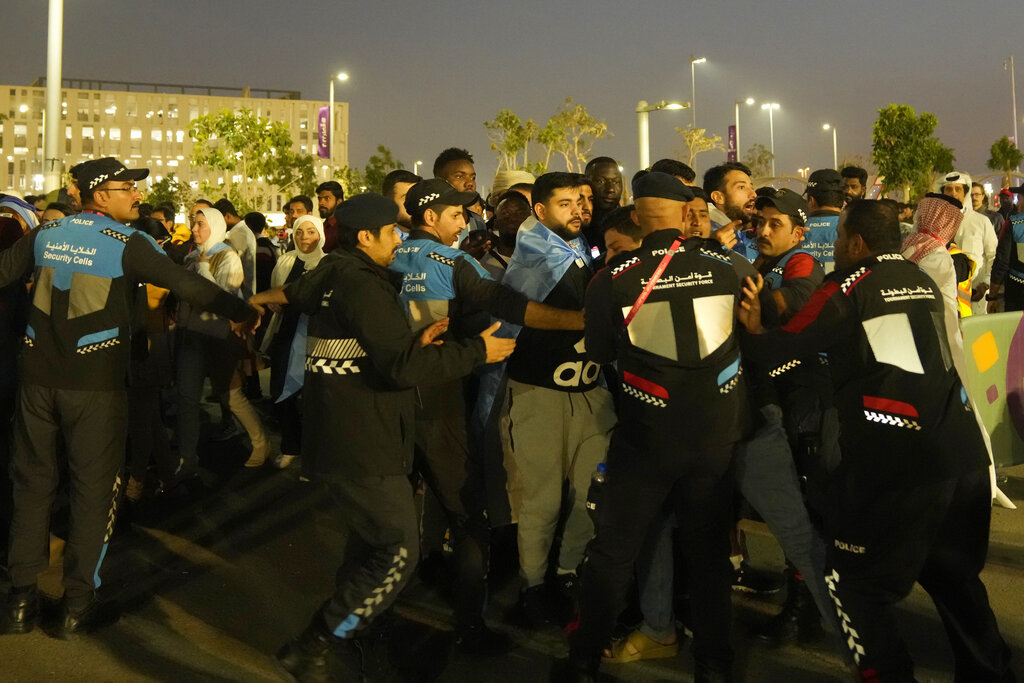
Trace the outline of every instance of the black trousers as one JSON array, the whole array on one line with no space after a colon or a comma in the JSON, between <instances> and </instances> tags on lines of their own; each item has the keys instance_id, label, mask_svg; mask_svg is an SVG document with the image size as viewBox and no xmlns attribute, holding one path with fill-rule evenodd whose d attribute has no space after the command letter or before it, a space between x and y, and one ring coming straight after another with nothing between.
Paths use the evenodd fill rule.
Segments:
<instances>
[{"instance_id":1,"label":"black trousers","mask_svg":"<svg viewBox=\"0 0 1024 683\"><path fill-rule=\"evenodd\" d=\"M481 623L486 601L486 579L488 571L490 529L485 512L486 494L482 467L478 458L473 457L467 445L467 427L464 411L453 410L443 414L416 420L416 446L415 469L420 473L444 509L452 536L455 566L454 606L456 621L459 625L476 625Z\"/></svg>"},{"instance_id":2,"label":"black trousers","mask_svg":"<svg viewBox=\"0 0 1024 683\"><path fill-rule=\"evenodd\" d=\"M343 561L336 574L335 593L320 611L328 628L338 637L353 638L392 605L411 577L419 556L417 522L412 488L406 475L369 477L331 482L327 485L349 530Z\"/></svg>"},{"instance_id":3,"label":"black trousers","mask_svg":"<svg viewBox=\"0 0 1024 683\"><path fill-rule=\"evenodd\" d=\"M686 445L677 438L675 447L655 453L642 451L613 434L607 462L607 476L599 504L596 536L588 547L581 578L580 626L571 639L571 658L577 667L594 671L598 667L602 649L607 645L617 618L626 605L635 562L648 535L667 504L676 511L682 548L685 552L691 591L695 660L715 668L727 667L734 657L730 643L732 566L729 561L730 548L729 533L732 523L732 498L735 478L731 470L733 444L718 446L702 453L687 452Z\"/></svg>"},{"instance_id":4,"label":"black trousers","mask_svg":"<svg viewBox=\"0 0 1024 683\"><path fill-rule=\"evenodd\" d=\"M891 490L871 489L868 477L840 475L832 491L833 506L826 519L826 580L851 654L865 681L913 681L913 663L904 641L900 638L894 616L894 605L908 594L917 580L931 597L946 629L955 659L955 681L977 683L1015 680L1009 666L1010 651L999 633L980 574L986 559L991 509L991 494L987 470L978 469L956 479Z\"/></svg>"},{"instance_id":5,"label":"black trousers","mask_svg":"<svg viewBox=\"0 0 1024 683\"><path fill-rule=\"evenodd\" d=\"M178 466L177 456L172 454L169 442L163 427L160 400L161 386L133 386L128 388L128 421L127 425L129 441L128 448L127 469L130 476L144 482L148 465L152 462L156 464L161 481L168 482L173 478Z\"/></svg>"},{"instance_id":6,"label":"black trousers","mask_svg":"<svg viewBox=\"0 0 1024 683\"><path fill-rule=\"evenodd\" d=\"M38 574L48 566L48 537L50 513L59 480L57 453L58 433L62 433L65 441L69 481L70 527L64 554L63 582L68 606L72 611L86 607L100 583L99 571L114 525L118 493L121 483L119 473L124 464L126 420L126 393L122 391L86 391L66 390L23 384L20 389L16 420L12 463L13 497L14 506L10 531L9 566L13 587L34 586Z\"/></svg>"}]
</instances>

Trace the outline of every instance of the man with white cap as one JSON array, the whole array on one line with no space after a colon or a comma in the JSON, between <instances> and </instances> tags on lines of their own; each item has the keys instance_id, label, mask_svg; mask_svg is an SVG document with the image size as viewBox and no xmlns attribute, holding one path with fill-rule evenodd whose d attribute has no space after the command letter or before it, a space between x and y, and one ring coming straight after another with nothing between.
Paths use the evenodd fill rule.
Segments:
<instances>
[{"instance_id":1,"label":"man with white cap","mask_svg":"<svg viewBox=\"0 0 1024 683\"><path fill-rule=\"evenodd\" d=\"M989 218L973 210L971 202L965 200L972 185L972 179L967 173L953 171L936 180L934 191L954 198L963 205L962 213L964 217L954 240L966 254L979 265L973 280L972 310L975 315L987 313L987 304L984 298L989 288L992 266L996 256L997 240Z\"/></svg>"}]
</instances>

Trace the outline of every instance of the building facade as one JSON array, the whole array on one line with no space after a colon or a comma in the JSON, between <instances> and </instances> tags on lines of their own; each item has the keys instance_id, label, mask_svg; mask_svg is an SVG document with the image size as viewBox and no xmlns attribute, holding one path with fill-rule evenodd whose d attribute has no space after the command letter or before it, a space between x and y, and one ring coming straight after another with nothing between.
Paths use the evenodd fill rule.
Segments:
<instances>
[{"instance_id":1,"label":"building facade","mask_svg":"<svg viewBox=\"0 0 1024 683\"><path fill-rule=\"evenodd\" d=\"M171 174L196 188L205 180L215 187L235 179L224 178L224 172L191 166L192 141L188 133L189 123L199 116L220 111L247 108L268 119L287 124L293 143L293 152L313 154L318 181L331 177L331 169L348 165L349 103L335 102L330 160L317 157L317 127L320 108L329 105L326 101L302 100L299 92L216 87L96 81L63 80L62 86L62 149L58 150L64 172L81 161L109 156L118 157L130 167L150 167L150 177L139 185L145 188ZM0 191L33 194L43 191L43 155L45 96L45 78L30 85L0 85L0 157ZM270 195L265 211L278 211L286 198L283 193Z\"/></svg>"}]
</instances>

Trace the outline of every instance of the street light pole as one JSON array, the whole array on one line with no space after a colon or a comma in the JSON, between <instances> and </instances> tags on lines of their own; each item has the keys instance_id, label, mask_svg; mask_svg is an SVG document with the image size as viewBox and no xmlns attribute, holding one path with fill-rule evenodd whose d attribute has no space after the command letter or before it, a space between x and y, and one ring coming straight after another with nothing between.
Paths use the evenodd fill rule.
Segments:
<instances>
[{"instance_id":1,"label":"street light pole","mask_svg":"<svg viewBox=\"0 0 1024 683\"><path fill-rule=\"evenodd\" d=\"M825 123L823 126L823 130L832 130L833 153L834 165L835 170L839 170L838 166L837 149L837 129L829 123Z\"/></svg>"},{"instance_id":2,"label":"street light pole","mask_svg":"<svg viewBox=\"0 0 1024 683\"><path fill-rule=\"evenodd\" d=\"M776 103L764 103L761 108L769 112L770 130L770 149L772 157L771 166L772 177L775 177L775 161L774 138L773 115L774 110L778 109L780 105Z\"/></svg>"},{"instance_id":3,"label":"street light pole","mask_svg":"<svg viewBox=\"0 0 1024 683\"><path fill-rule=\"evenodd\" d=\"M638 118L638 126L639 170L648 168L650 164L649 157L649 112L659 110L679 110L691 107L690 103L667 102L663 99L651 106L645 99L637 103L636 111Z\"/></svg>"},{"instance_id":4,"label":"street light pole","mask_svg":"<svg viewBox=\"0 0 1024 683\"><path fill-rule=\"evenodd\" d=\"M414 162L414 169L413 171L414 175L418 175L418 170L419 166L423 164L423 162L418 160L419 161Z\"/></svg>"},{"instance_id":5,"label":"street light pole","mask_svg":"<svg viewBox=\"0 0 1024 683\"><path fill-rule=\"evenodd\" d=\"M735 101L735 136L736 158L737 162L741 161L740 130L739 115L739 106L742 102L748 105L753 105L755 102L754 98L748 97L744 102L738 101L740 100Z\"/></svg>"},{"instance_id":6,"label":"street light pole","mask_svg":"<svg viewBox=\"0 0 1024 683\"><path fill-rule=\"evenodd\" d=\"M43 190L47 193L60 187L61 175L61 161L58 154L59 133L63 127L61 116L63 0L50 0L49 5L47 44L47 78L44 131L44 163L43 167L44 179Z\"/></svg>"},{"instance_id":7,"label":"street light pole","mask_svg":"<svg viewBox=\"0 0 1024 683\"><path fill-rule=\"evenodd\" d=\"M345 82L348 78L348 73L342 72L332 76L329 82L329 123L327 129L328 162L329 176L333 179L334 169L334 162L335 152L333 142L334 138L333 131L335 121L334 110L334 85L335 79Z\"/></svg>"},{"instance_id":8,"label":"street light pole","mask_svg":"<svg viewBox=\"0 0 1024 683\"><path fill-rule=\"evenodd\" d=\"M690 56L691 76L691 106L690 106L692 113L692 126L696 129L695 98L695 65L704 63L707 61L706 57L696 58L692 55Z\"/></svg>"},{"instance_id":9,"label":"street light pole","mask_svg":"<svg viewBox=\"0 0 1024 683\"><path fill-rule=\"evenodd\" d=\"M1008 63L1008 70L1010 71L1011 83L1012 110L1013 112L1013 126L1014 144L1020 149L1020 143L1017 136L1017 123L1018 121L1017 114L1015 88L1015 77L1014 58L1012 54L1004 64L1004 69L1006 69Z\"/></svg>"}]
</instances>

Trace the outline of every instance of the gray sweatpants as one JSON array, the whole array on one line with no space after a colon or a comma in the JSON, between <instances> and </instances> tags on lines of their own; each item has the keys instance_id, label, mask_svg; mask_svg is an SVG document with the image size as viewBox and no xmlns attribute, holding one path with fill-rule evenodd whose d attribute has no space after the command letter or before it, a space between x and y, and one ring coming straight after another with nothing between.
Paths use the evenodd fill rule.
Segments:
<instances>
[{"instance_id":1,"label":"gray sweatpants","mask_svg":"<svg viewBox=\"0 0 1024 683\"><path fill-rule=\"evenodd\" d=\"M501 426L508 492L513 519L518 521L518 538L521 574L527 587L542 584L547 568L547 560L562 507L562 482L569 481L572 504L564 529L559 557L559 569L575 571L594 532L585 504L591 478L597 466L606 457L611 430L617 422L610 393L601 386L579 393L563 392L509 380Z\"/></svg>"}]
</instances>

